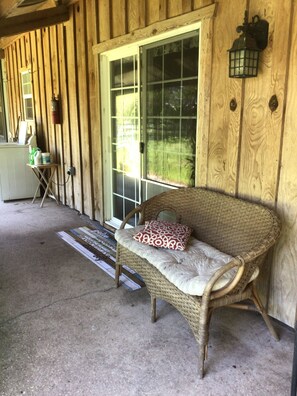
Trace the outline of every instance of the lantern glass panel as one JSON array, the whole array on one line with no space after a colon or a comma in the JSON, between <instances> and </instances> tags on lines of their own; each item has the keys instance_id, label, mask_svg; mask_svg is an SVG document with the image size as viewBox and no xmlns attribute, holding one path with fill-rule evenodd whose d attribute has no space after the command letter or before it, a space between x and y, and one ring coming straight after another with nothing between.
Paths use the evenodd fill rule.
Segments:
<instances>
[{"instance_id":1,"label":"lantern glass panel","mask_svg":"<svg viewBox=\"0 0 297 396\"><path fill-rule=\"evenodd\" d=\"M240 78L245 77L253 77L257 76L258 65L259 55L259 51L246 49L238 49L240 50L229 51L229 77L236 77Z\"/></svg>"}]
</instances>

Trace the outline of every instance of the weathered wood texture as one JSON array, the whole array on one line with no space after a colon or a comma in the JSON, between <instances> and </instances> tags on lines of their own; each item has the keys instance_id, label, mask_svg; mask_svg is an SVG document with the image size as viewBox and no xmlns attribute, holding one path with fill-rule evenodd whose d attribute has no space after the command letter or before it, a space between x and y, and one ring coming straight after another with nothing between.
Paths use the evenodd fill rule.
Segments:
<instances>
[{"instance_id":1,"label":"weathered wood texture","mask_svg":"<svg viewBox=\"0 0 297 396\"><path fill-rule=\"evenodd\" d=\"M297 295L297 156L296 133L296 117L297 99L296 94L297 82L296 65L297 41L297 2L293 1L291 13L292 17L291 25L292 29L290 36L289 53L289 60L287 68L287 75L288 81L283 93L283 112L282 119L284 123L283 141L280 152L281 157L280 164L280 170L279 185L277 197L277 209L283 221L283 230L280 241L276 247L273 262L270 290L269 310L272 315L293 326L296 307ZM281 57L282 51L279 51L279 56ZM289 14L286 20L290 20ZM280 69L280 73L284 72Z\"/></svg>"},{"instance_id":2,"label":"weathered wood texture","mask_svg":"<svg viewBox=\"0 0 297 396\"><path fill-rule=\"evenodd\" d=\"M196 184L260 202L277 209L281 216L284 224L281 240L270 258L273 262L268 303L270 314L292 326L294 322L297 284L296 276L297 248L297 205L295 123L297 81L296 77L297 59L296 0L254 0L239 2L235 0L222 0L217 3L216 15L204 24L207 30L201 32L202 41L201 56L207 58L201 71L200 89L204 90L205 103L199 103L198 156ZM51 152L60 166L55 180L57 192L62 202L93 218L102 221L102 179L100 110L98 58L93 52L95 44L109 49L114 43L124 45L125 40L152 33L147 28L164 21L164 28L170 25L170 20L214 3L210 0L81 0L70 7L70 20L64 24L31 32L22 36L5 48L10 113L10 132L14 136L22 110L19 70L30 66L32 75L37 136L40 147ZM248 7L250 18L256 14L269 21L269 45L262 54L258 78L243 80L228 79L228 50L237 36L236 27L243 22L244 10ZM52 125L50 103L53 93L60 98L62 121L61 125ZM271 95L277 95L279 107L272 113L268 106ZM76 175L68 180L67 169L71 165L76 167ZM230 110L231 99L238 103L235 111ZM262 295L268 295L267 288L262 284Z\"/></svg>"},{"instance_id":3,"label":"weathered wood texture","mask_svg":"<svg viewBox=\"0 0 297 396\"><path fill-rule=\"evenodd\" d=\"M245 84L243 121L242 130L242 140L240 156L239 185L239 194L254 200L257 199L268 204L273 207L277 198L277 188L280 146L283 132L282 124L287 64L288 44L290 28L290 12L291 0L285 0L281 2L261 0L250 1L252 15L263 13L270 24L269 44L261 59L261 78L247 80ZM270 99L275 93L278 99L279 106L275 112L271 112L268 105ZM279 14L283 17L278 18ZM287 28L284 27L287 22Z\"/></svg>"},{"instance_id":4,"label":"weathered wood texture","mask_svg":"<svg viewBox=\"0 0 297 396\"><path fill-rule=\"evenodd\" d=\"M231 46L233 41L237 36L235 27L242 23L244 12L246 6L245 2L238 3L236 0L228 1L227 7L220 1L214 23L212 78L210 118L209 148L208 157L207 180L207 186L219 190L224 191L232 195L236 195L237 188L238 159L240 147L240 131L242 99L242 80L232 79L228 79L228 55L227 51ZM235 112L230 111L229 107L230 101L235 97L237 104L237 108Z\"/></svg>"}]
</instances>

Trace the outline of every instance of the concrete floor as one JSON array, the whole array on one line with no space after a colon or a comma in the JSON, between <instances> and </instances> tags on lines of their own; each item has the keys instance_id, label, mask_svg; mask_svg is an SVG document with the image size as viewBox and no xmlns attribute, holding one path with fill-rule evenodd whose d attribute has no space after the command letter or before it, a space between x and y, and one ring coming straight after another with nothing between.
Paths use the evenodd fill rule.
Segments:
<instances>
[{"instance_id":1,"label":"concrete floor","mask_svg":"<svg viewBox=\"0 0 297 396\"><path fill-rule=\"evenodd\" d=\"M203 380L197 378L197 345L187 323L177 311L162 301L158 302L159 321L152 325L150 321L150 300L146 289L131 292L122 287L117 290L111 278L56 236L56 232L86 224L89 220L75 211L48 200L42 209L26 200L0 204L0 395L5 396L27 395L50 396L108 396L119 395L136 396L246 395L258 396L273 395L289 395L290 389L294 331L276 322L276 327L282 339L278 342L271 338L261 317L257 313L223 309L214 313L210 329L209 355L206 365L206 374Z\"/></svg>"}]
</instances>

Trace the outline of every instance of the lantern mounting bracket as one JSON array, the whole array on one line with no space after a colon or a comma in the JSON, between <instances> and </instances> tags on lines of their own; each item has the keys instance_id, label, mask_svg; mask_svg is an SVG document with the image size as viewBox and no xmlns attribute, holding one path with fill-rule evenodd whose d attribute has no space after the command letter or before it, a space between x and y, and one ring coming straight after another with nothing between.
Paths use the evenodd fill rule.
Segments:
<instances>
[{"instance_id":1,"label":"lantern mounting bracket","mask_svg":"<svg viewBox=\"0 0 297 396\"><path fill-rule=\"evenodd\" d=\"M252 18L252 22L248 22L248 11L246 10L245 12L244 21L243 25L239 25L236 29L237 33L243 32L243 34L248 34L254 38L256 42L258 47L260 50L264 50L267 46L268 42L268 34L269 24L266 20L260 19L261 18L257 15L256 15Z\"/></svg>"}]
</instances>

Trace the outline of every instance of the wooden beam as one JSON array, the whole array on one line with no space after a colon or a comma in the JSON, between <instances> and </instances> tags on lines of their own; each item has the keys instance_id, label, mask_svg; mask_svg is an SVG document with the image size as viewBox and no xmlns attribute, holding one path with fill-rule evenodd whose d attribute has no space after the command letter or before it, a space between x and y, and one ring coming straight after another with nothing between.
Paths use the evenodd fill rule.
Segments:
<instances>
[{"instance_id":1,"label":"wooden beam","mask_svg":"<svg viewBox=\"0 0 297 396\"><path fill-rule=\"evenodd\" d=\"M4 14L0 14L0 18L6 17L4 18L12 17L20 15L25 15L36 11L41 9L50 8L57 5L55 3L53 4L48 0L43 0L43 2L29 5L22 6L22 4L25 0L21 0L16 1L12 8L7 8L4 12Z\"/></svg>"},{"instance_id":2,"label":"wooden beam","mask_svg":"<svg viewBox=\"0 0 297 396\"><path fill-rule=\"evenodd\" d=\"M157 22L151 25L144 28L138 29L128 34L122 36L116 37L110 40L97 44L93 46L93 54L97 54L129 44L163 33L164 33L177 28L195 23L204 19L211 18L215 15L216 7L216 3L200 9L190 12L186 14L171 18L163 21Z\"/></svg>"},{"instance_id":3,"label":"wooden beam","mask_svg":"<svg viewBox=\"0 0 297 396\"><path fill-rule=\"evenodd\" d=\"M38 9L42 9L49 8L57 6L57 5L54 0L45 0L41 3L39 3L28 5L22 6L22 4L26 0L1 0L0 3L0 18L4 18L11 17L19 15L25 15L25 14L37 11Z\"/></svg>"},{"instance_id":4,"label":"wooden beam","mask_svg":"<svg viewBox=\"0 0 297 396\"><path fill-rule=\"evenodd\" d=\"M4 51L1 47L0 49L0 59L4 59L5 57Z\"/></svg>"},{"instance_id":5,"label":"wooden beam","mask_svg":"<svg viewBox=\"0 0 297 396\"><path fill-rule=\"evenodd\" d=\"M0 38L0 47L4 49L11 45L12 43L20 37L22 36L20 35L15 35L13 36L12 36L4 38Z\"/></svg>"},{"instance_id":6,"label":"wooden beam","mask_svg":"<svg viewBox=\"0 0 297 396\"><path fill-rule=\"evenodd\" d=\"M45 27L58 24L69 20L69 9L64 5L52 8L34 12L1 20L0 31L0 37L4 37L23 33Z\"/></svg>"},{"instance_id":7,"label":"wooden beam","mask_svg":"<svg viewBox=\"0 0 297 396\"><path fill-rule=\"evenodd\" d=\"M17 4L16 0L1 0L0 3L0 16L1 18L6 16L8 15L10 11L17 7Z\"/></svg>"}]
</instances>

